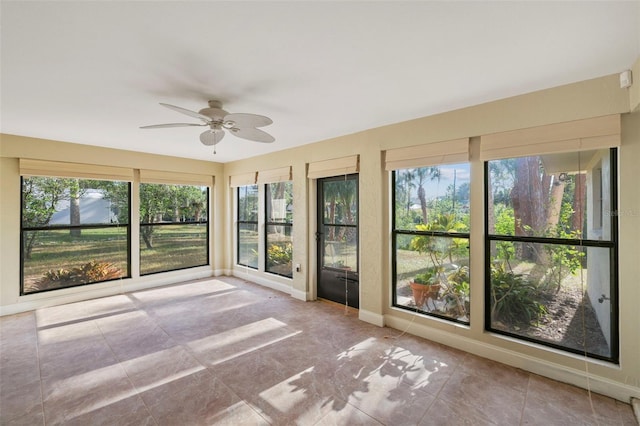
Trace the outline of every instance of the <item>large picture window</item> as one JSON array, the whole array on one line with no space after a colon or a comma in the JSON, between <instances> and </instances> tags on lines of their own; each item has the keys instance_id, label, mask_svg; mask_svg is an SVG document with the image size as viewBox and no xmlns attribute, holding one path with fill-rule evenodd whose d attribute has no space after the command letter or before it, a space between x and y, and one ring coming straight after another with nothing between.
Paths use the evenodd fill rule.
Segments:
<instances>
[{"instance_id":1,"label":"large picture window","mask_svg":"<svg viewBox=\"0 0 640 426\"><path fill-rule=\"evenodd\" d=\"M130 229L129 220L130 198L130 186L128 182L34 176L22 178L21 260L21 294L28 294L130 277Z\"/></svg>"},{"instance_id":2,"label":"large picture window","mask_svg":"<svg viewBox=\"0 0 640 426\"><path fill-rule=\"evenodd\" d=\"M265 235L266 259L265 258L266 271L272 273L292 278L292 239L293 197L293 185L291 181L271 183L265 185L266 192L265 196L266 212L266 231Z\"/></svg>"},{"instance_id":3,"label":"large picture window","mask_svg":"<svg viewBox=\"0 0 640 426\"><path fill-rule=\"evenodd\" d=\"M578 152L491 160L485 163L486 231L486 325L489 330L597 358L616 361L618 356L617 307L617 261L616 244L617 234L616 203L616 149L597 149Z\"/></svg>"},{"instance_id":4,"label":"large picture window","mask_svg":"<svg viewBox=\"0 0 640 426\"><path fill-rule=\"evenodd\" d=\"M258 228L258 185L237 186L237 264L256 269L258 268L259 238Z\"/></svg>"},{"instance_id":5,"label":"large picture window","mask_svg":"<svg viewBox=\"0 0 640 426\"><path fill-rule=\"evenodd\" d=\"M469 279L469 209L470 171L468 163L462 163L406 169L398 169L393 172L393 194L394 200L393 233L393 306L462 323L469 323L470 294Z\"/></svg>"},{"instance_id":6,"label":"large picture window","mask_svg":"<svg viewBox=\"0 0 640 426\"><path fill-rule=\"evenodd\" d=\"M209 264L209 234L208 217L209 189L205 186L159 184L154 183L140 183L140 273L143 275L207 265Z\"/></svg>"}]
</instances>

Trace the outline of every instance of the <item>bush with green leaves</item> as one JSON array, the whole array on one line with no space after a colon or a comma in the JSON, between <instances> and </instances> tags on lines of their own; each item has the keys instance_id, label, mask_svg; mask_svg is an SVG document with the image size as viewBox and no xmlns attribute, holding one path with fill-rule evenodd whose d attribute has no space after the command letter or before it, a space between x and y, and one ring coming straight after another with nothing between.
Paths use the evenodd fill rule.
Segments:
<instances>
[{"instance_id":1,"label":"bush with green leaves","mask_svg":"<svg viewBox=\"0 0 640 426\"><path fill-rule=\"evenodd\" d=\"M35 284L40 290L85 284L103 281L120 278L122 275L122 271L112 263L95 261L91 261L80 266L69 269L50 270L44 273L44 276Z\"/></svg>"},{"instance_id":2,"label":"bush with green leaves","mask_svg":"<svg viewBox=\"0 0 640 426\"><path fill-rule=\"evenodd\" d=\"M290 263L292 259L292 243L286 243L284 244L271 244L267 251L267 266L270 267L277 265L281 265Z\"/></svg>"},{"instance_id":3,"label":"bush with green leaves","mask_svg":"<svg viewBox=\"0 0 640 426\"><path fill-rule=\"evenodd\" d=\"M517 274L507 268L506 262L501 262L491 266L491 317L492 321L499 321L505 324L514 325L529 325L538 322L547 312L545 306L539 301L541 298L541 293L537 286L521 274Z\"/></svg>"}]
</instances>

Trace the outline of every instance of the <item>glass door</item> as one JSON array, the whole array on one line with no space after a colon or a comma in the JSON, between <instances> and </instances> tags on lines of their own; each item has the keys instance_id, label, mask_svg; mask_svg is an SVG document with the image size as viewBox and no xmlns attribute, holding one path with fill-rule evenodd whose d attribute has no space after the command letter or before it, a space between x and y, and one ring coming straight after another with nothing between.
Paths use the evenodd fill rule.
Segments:
<instances>
[{"instance_id":1,"label":"glass door","mask_svg":"<svg viewBox=\"0 0 640 426\"><path fill-rule=\"evenodd\" d=\"M317 182L318 202L318 216L316 238L318 245L318 280L317 293L319 297L357 308L359 307L358 254L358 174L320 179Z\"/></svg>"}]
</instances>

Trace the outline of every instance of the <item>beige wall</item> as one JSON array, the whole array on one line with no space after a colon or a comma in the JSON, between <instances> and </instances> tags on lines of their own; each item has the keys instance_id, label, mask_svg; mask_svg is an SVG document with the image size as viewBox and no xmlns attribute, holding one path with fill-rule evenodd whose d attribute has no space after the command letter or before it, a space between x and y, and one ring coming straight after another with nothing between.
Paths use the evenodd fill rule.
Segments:
<instances>
[{"instance_id":1,"label":"beige wall","mask_svg":"<svg viewBox=\"0 0 640 426\"><path fill-rule=\"evenodd\" d=\"M292 288L306 292L306 298L313 299L315 294L315 190L313 182L304 182L306 165L312 162L358 154L360 158L360 318L378 325L384 324L537 373L550 376L585 387L585 366L589 367L591 388L626 401L632 396L640 397L640 338L638 310L628 304L640 302L640 288L632 277L640 275L638 259L630 260L631 253L639 253L640 207L637 192L630 183L639 181L630 174L640 158L640 136L634 126L640 129L640 113L623 115L623 146L620 151L621 206L631 213L621 221L620 261L621 331L620 366L597 361L586 361L581 357L484 332L483 184L481 180L471 181L472 230L471 234L472 290L471 316L471 327L462 326L431 318L416 315L391 307L390 236L390 174L383 169L383 151L388 149L467 137L471 138L471 166L473 175L481 176L483 167L479 157L479 135L612 114L629 112L630 98L628 89L620 89L618 74L583 82L370 130L285 151L225 164L225 176L289 165L293 167L295 195L294 210L294 262L306 265L301 274L295 273ZM267 279L263 273L251 270L249 277ZM229 232L233 232L234 224L231 217L227 224Z\"/></svg>"},{"instance_id":2,"label":"beige wall","mask_svg":"<svg viewBox=\"0 0 640 426\"><path fill-rule=\"evenodd\" d=\"M112 282L24 296L19 296L20 280L20 258L19 254L20 228L20 186L19 159L24 158L96 165L108 165L136 169L158 170L206 175L219 179L222 175L223 165L216 163L133 152L2 134L0 140L0 315L73 301L113 294L125 291L211 275L223 267L224 258L221 250L224 232L212 233L210 250L211 266L142 277L137 274L139 257L132 255L132 278L122 280L116 284ZM220 208L212 212L211 221L213 228L223 229L225 209ZM132 253L137 253L139 249L139 235L137 227L132 226ZM216 206L224 204L215 186L210 193L211 205ZM134 223L138 221L137 214L138 210L137 197L132 196L132 211ZM137 186L133 185L132 191L135 196ZM139 174L134 173L135 180Z\"/></svg>"},{"instance_id":3,"label":"beige wall","mask_svg":"<svg viewBox=\"0 0 640 426\"><path fill-rule=\"evenodd\" d=\"M592 389L626 401L631 396L640 397L640 315L637 306L640 301L640 286L636 284L640 271L640 199L637 188L637 164L640 159L640 112L630 115L630 92L619 88L618 74L361 132L296 148L222 165L212 163L122 152L47 141L26 140L3 136L1 154L0 230L2 234L0 259L1 297L2 308L16 303L19 271L19 208L19 177L16 158L38 152L39 158L63 161L91 162L93 158L100 158L102 163L135 168L157 168L161 166L173 171L208 172L216 176L212 248L215 255L212 270L242 276L284 291L299 299L313 299L315 295L315 183L306 178L307 163L357 154L360 159L360 319L379 325L384 324L528 370L586 387L585 370L588 366ZM629 213L620 217L620 366L591 360L484 332L483 299L483 186L480 180L471 181L471 254L472 288L471 325L467 327L409 313L390 307L391 283L390 260L390 174L383 169L383 156L386 149L468 137L472 140L471 161L472 175L481 176L482 164L479 158L479 135L598 116L623 113L623 145L620 151L620 211ZM228 178L232 175L276 168L292 165L294 190L294 263L302 264L302 272L295 272L292 280L234 266L234 192L228 188ZM54 299L41 303L57 303Z\"/></svg>"}]
</instances>

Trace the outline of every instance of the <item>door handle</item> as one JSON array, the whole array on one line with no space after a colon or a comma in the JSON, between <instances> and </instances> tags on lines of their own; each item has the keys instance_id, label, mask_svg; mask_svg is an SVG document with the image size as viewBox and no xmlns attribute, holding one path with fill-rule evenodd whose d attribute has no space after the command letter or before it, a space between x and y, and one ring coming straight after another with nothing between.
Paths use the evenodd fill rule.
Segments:
<instances>
[{"instance_id":1,"label":"door handle","mask_svg":"<svg viewBox=\"0 0 640 426\"><path fill-rule=\"evenodd\" d=\"M315 232L315 235L316 241L320 241L320 236L324 233L320 232Z\"/></svg>"}]
</instances>

